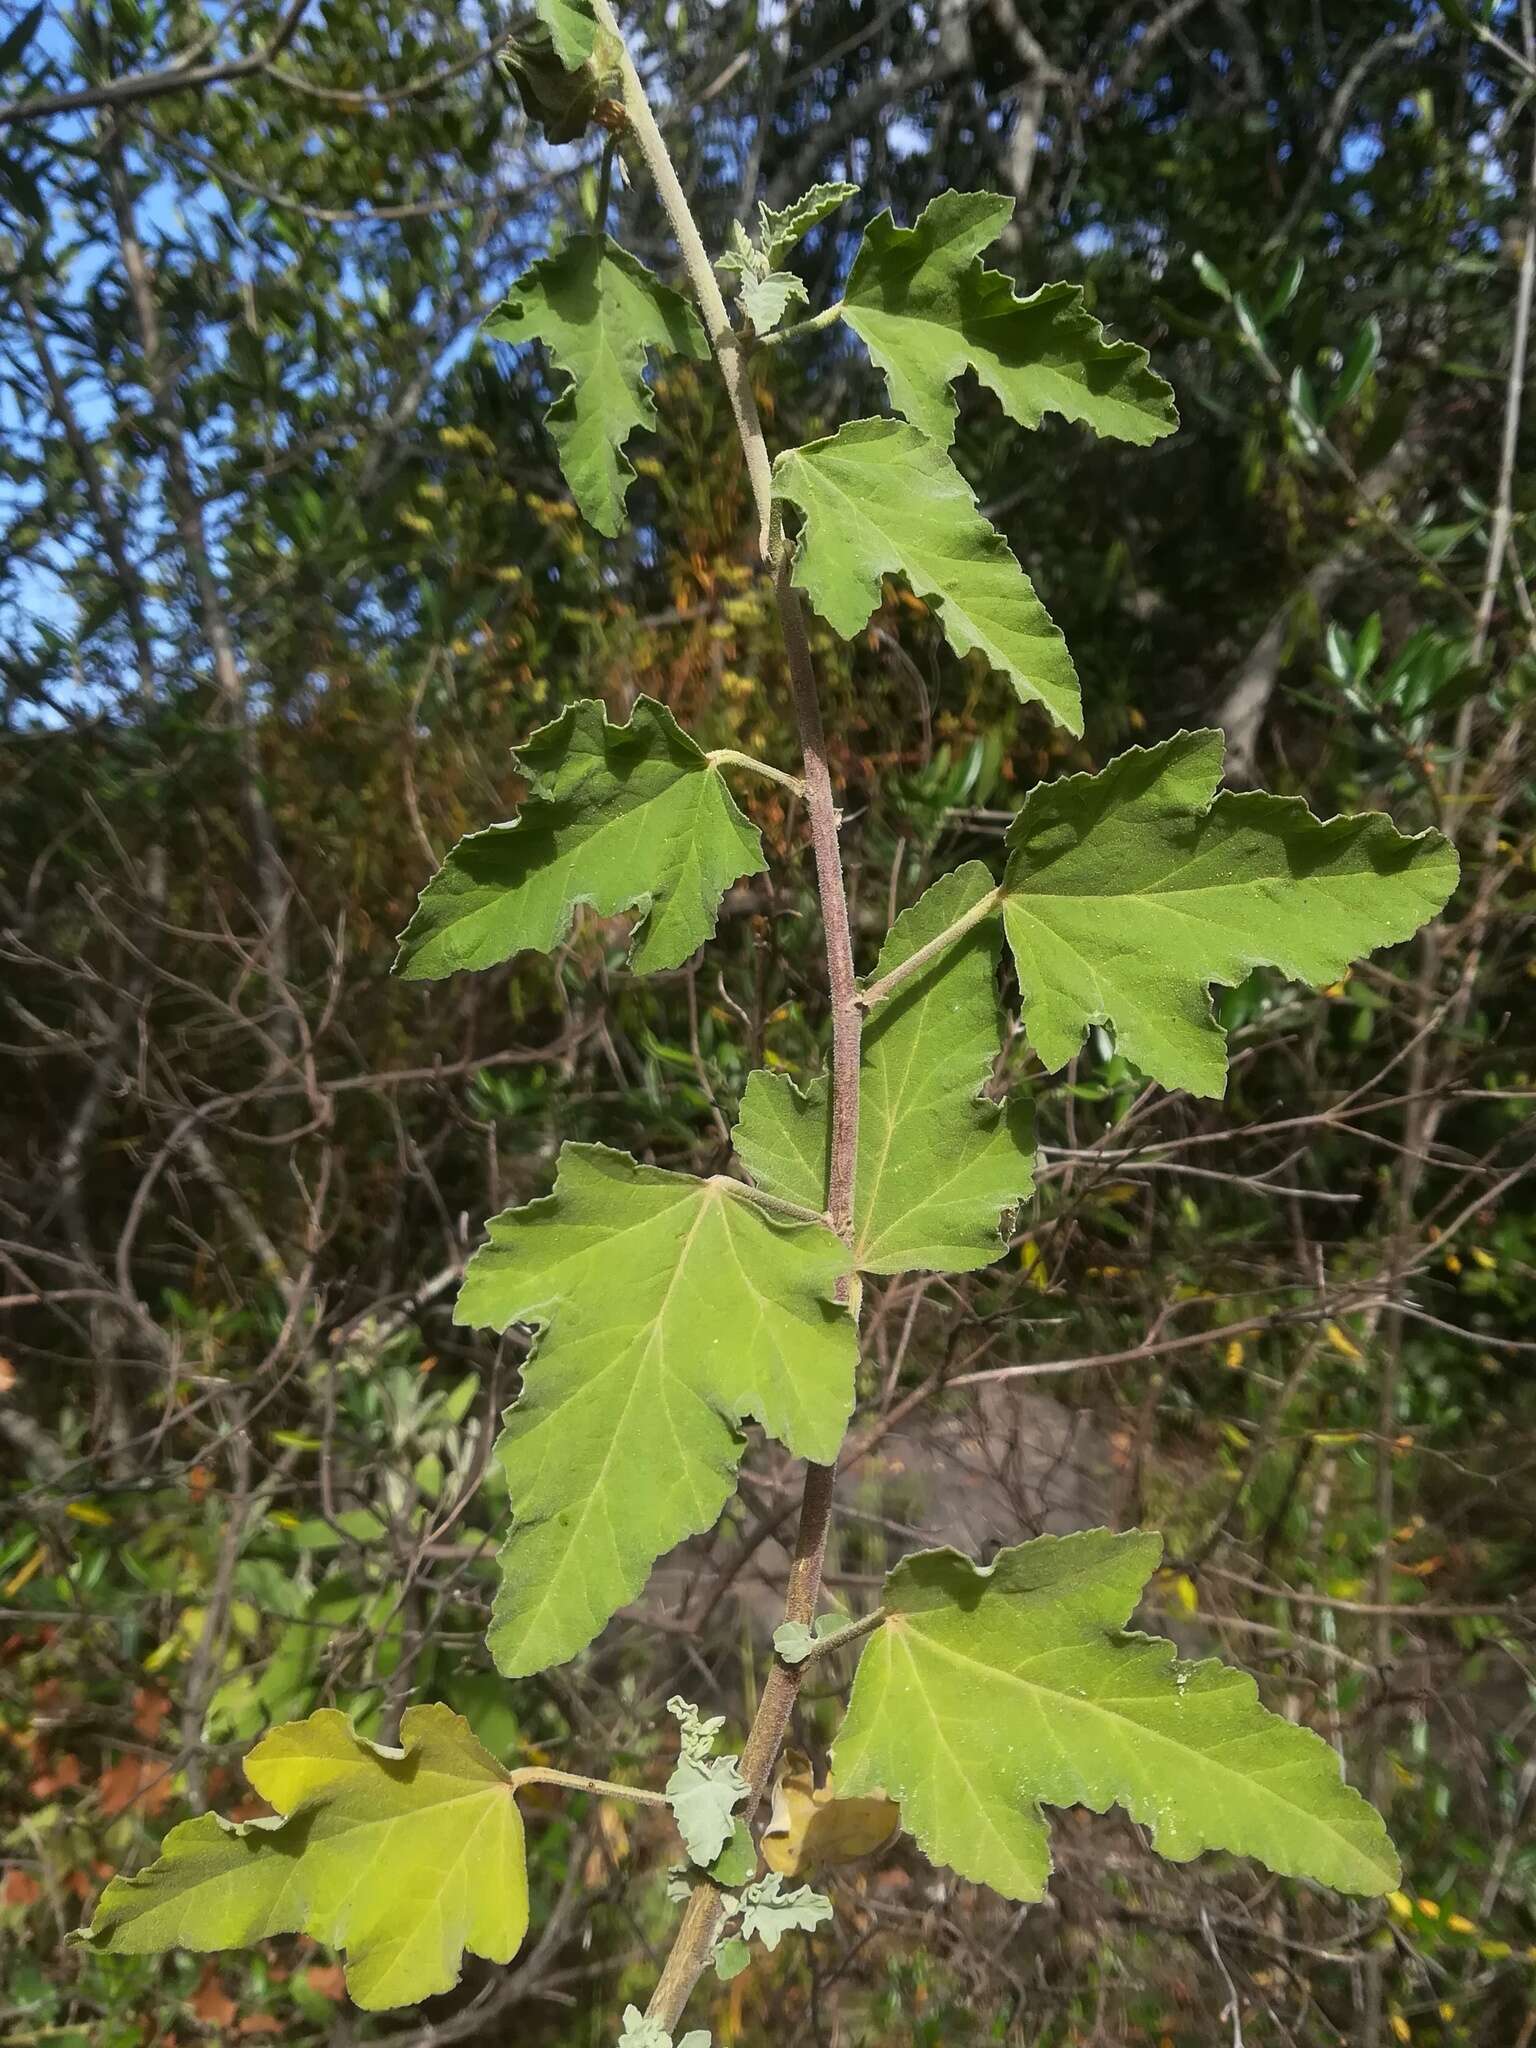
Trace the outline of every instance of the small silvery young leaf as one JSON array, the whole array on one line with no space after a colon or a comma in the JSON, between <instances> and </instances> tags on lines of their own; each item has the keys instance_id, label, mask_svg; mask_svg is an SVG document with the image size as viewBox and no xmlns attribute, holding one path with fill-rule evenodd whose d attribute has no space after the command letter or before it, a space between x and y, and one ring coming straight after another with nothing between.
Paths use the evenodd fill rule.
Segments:
<instances>
[{"instance_id":1,"label":"small silvery young leaf","mask_svg":"<svg viewBox=\"0 0 1536 2048\"><path fill-rule=\"evenodd\" d=\"M667 1782L666 1791L679 1832L692 1860L705 1866L717 1858L734 1828L733 1809L748 1789L734 1758L714 1758L702 1763L681 1759Z\"/></svg>"},{"instance_id":2,"label":"small silvery young leaf","mask_svg":"<svg viewBox=\"0 0 1536 2048\"><path fill-rule=\"evenodd\" d=\"M779 325L791 300L808 303L808 294L805 287L797 277L788 272L773 272L761 278L745 277L741 281L740 298L743 309L757 334L767 334Z\"/></svg>"},{"instance_id":3,"label":"small silvery young leaf","mask_svg":"<svg viewBox=\"0 0 1536 2048\"><path fill-rule=\"evenodd\" d=\"M458 1324L503 1329L520 1322L542 1330L496 1447L514 1512L487 1642L505 1675L524 1675L574 1656L643 1585L656 1556L712 1524L730 1495L743 1445L739 1425L749 1412L797 1457L835 1460L852 1408L857 1342L852 1320L834 1297L849 1264L846 1249L826 1226L769 1215L738 1183L668 1173L601 1146L563 1145L553 1195L493 1218L470 1264L454 1312Z\"/></svg>"},{"instance_id":4,"label":"small silvery young leaf","mask_svg":"<svg viewBox=\"0 0 1536 2048\"><path fill-rule=\"evenodd\" d=\"M978 253L997 239L1013 213L1014 201L999 195L948 191L933 199L911 229L898 229L887 211L868 226L845 292L844 317L885 373L893 406L943 446L952 439L958 407L951 384L968 368L996 395L1010 417L1033 429L1049 411L1108 435L1145 445L1175 430L1177 418L1170 389L1150 368L1146 351L1125 341L1111 341L1085 307L1081 287L1057 282L1021 299L1005 274L985 268Z\"/></svg>"},{"instance_id":5,"label":"small silvery young leaf","mask_svg":"<svg viewBox=\"0 0 1536 2048\"><path fill-rule=\"evenodd\" d=\"M836 632L852 640L882 602L885 575L903 574L916 595L932 603L950 645L960 656L978 650L993 668L1007 675L1021 701L1039 702L1070 733L1082 733L1082 711L1076 672L1064 640L1005 541L981 513L973 493L941 445L902 421L874 417L844 424L835 435L780 454L773 469L775 494L801 511L805 524L796 549L794 580Z\"/></svg>"},{"instance_id":6,"label":"small silvery young leaf","mask_svg":"<svg viewBox=\"0 0 1536 2048\"><path fill-rule=\"evenodd\" d=\"M233 1825L210 1813L173 1827L156 1861L130 1878L115 1877L101 1896L92 1926L70 1938L101 1953L144 1954L171 1947L206 1951L248 1945L280 1933L303 1933L344 1948L347 1989L357 2005L371 2011L414 2003L453 1988L465 1950L499 1964L512 1960L528 1928L529 1906L523 1827L507 1774L477 1741L465 1720L442 1705L416 1705L403 1715L400 1749L384 1748L356 1735L345 1715L329 1708L273 1730L247 1755L244 1768L252 1787L278 1811L274 1817ZM420 1896L430 1891L434 1911L420 1911Z\"/></svg>"},{"instance_id":7,"label":"small silvery young leaf","mask_svg":"<svg viewBox=\"0 0 1536 2048\"><path fill-rule=\"evenodd\" d=\"M817 184L785 209L775 211L759 204L760 233L759 238L767 269L778 268L807 234L858 192L857 185L840 182Z\"/></svg>"},{"instance_id":8,"label":"small silvery young leaf","mask_svg":"<svg viewBox=\"0 0 1536 2048\"><path fill-rule=\"evenodd\" d=\"M775 1871L746 1888L740 1896L741 1932L746 1940L760 1939L769 1951L775 1951L783 1935L791 1930L810 1931L834 1917L831 1900L804 1885L789 1893L782 1892L783 1878Z\"/></svg>"},{"instance_id":9,"label":"small silvery young leaf","mask_svg":"<svg viewBox=\"0 0 1536 2048\"><path fill-rule=\"evenodd\" d=\"M979 1097L1003 1042L996 970L1001 944L999 921L992 915L962 934L875 1010L863 1034L853 1253L861 1272L969 1271L997 1260L1005 1247L999 1224L1031 1190L1034 1153L1029 1105L1017 1096L1001 1107ZM782 1199L818 1209L824 1205L831 1115L824 1078L802 1093L787 1076L760 1069L750 1075L734 1140L739 1157L759 1188ZM995 893L992 875L972 861L941 878L893 924L880 954L874 980L890 973Z\"/></svg>"},{"instance_id":10,"label":"small silvery young leaf","mask_svg":"<svg viewBox=\"0 0 1536 2048\"><path fill-rule=\"evenodd\" d=\"M748 1943L739 1937L731 1936L717 1942L711 1959L717 1975L722 1982L730 1982L748 1967L751 1961L751 1951Z\"/></svg>"},{"instance_id":11,"label":"small silvery young leaf","mask_svg":"<svg viewBox=\"0 0 1536 2048\"><path fill-rule=\"evenodd\" d=\"M680 1695L674 1695L667 1701L667 1710L679 1723L680 1755L692 1761L702 1761L712 1755L715 1741L725 1724L725 1716L702 1717L696 1707Z\"/></svg>"},{"instance_id":12,"label":"small silvery young leaf","mask_svg":"<svg viewBox=\"0 0 1536 2048\"><path fill-rule=\"evenodd\" d=\"M681 1864L669 1866L666 1876L665 1896L669 1903L685 1903L691 1895L693 1885L690 1865Z\"/></svg>"},{"instance_id":13,"label":"small silvery young leaf","mask_svg":"<svg viewBox=\"0 0 1536 2048\"><path fill-rule=\"evenodd\" d=\"M735 275L741 280L759 278L766 274L767 266L760 252L754 245L738 221L732 221L729 250L715 260L715 268Z\"/></svg>"},{"instance_id":14,"label":"small silvery young leaf","mask_svg":"<svg viewBox=\"0 0 1536 2048\"><path fill-rule=\"evenodd\" d=\"M674 2048L672 2038L658 2023L647 2018L632 2004L624 2009L622 2032L619 2037L619 2048ZM675 2048L711 2048L711 2037L706 2030L692 2030L675 2044Z\"/></svg>"},{"instance_id":15,"label":"small silvery young leaf","mask_svg":"<svg viewBox=\"0 0 1536 2048\"><path fill-rule=\"evenodd\" d=\"M1031 790L1009 830L1002 915L1020 979L1025 1036L1049 1072L1061 1068L1077 1053L1092 1026L1108 1025L1124 1057L1162 1085L1217 1099L1225 1092L1226 1038L1211 1009L1210 985L1236 986L1261 964L1315 986L1336 981L1359 956L1409 937L1443 908L1457 882L1459 860L1451 844L1434 831L1407 838L1381 813L1318 821L1300 799L1218 790L1225 746L1220 731L1182 733L1152 748L1129 750L1097 775L1073 775Z\"/></svg>"},{"instance_id":16,"label":"small silvery young leaf","mask_svg":"<svg viewBox=\"0 0 1536 2048\"><path fill-rule=\"evenodd\" d=\"M673 1696L666 1705L680 1726L680 1759L665 1788L677 1826L692 1861L707 1866L718 1858L736 1828L731 1811L748 1790L735 1757L716 1757L712 1753L715 1737L724 1724L723 1717L701 1718L696 1707L679 1696Z\"/></svg>"},{"instance_id":17,"label":"small silvery young leaf","mask_svg":"<svg viewBox=\"0 0 1536 2048\"><path fill-rule=\"evenodd\" d=\"M788 1664L799 1664L808 1658L816 1646L816 1637L810 1628L800 1622L785 1622L775 1629L772 1640L776 1653Z\"/></svg>"},{"instance_id":18,"label":"small silvery young leaf","mask_svg":"<svg viewBox=\"0 0 1536 2048\"><path fill-rule=\"evenodd\" d=\"M714 933L719 903L736 880L765 869L760 836L733 800L719 769L657 701L641 695L625 724L612 723L599 700L579 700L531 736L512 757L531 788L514 822L491 826L460 841L428 884L401 939L395 970L407 979L436 979L457 971L485 969L526 950L551 951L569 934L578 906L589 905L603 917L641 909L632 937L631 965L636 972L664 971L683 962Z\"/></svg>"},{"instance_id":19,"label":"small silvery young leaf","mask_svg":"<svg viewBox=\"0 0 1536 2048\"><path fill-rule=\"evenodd\" d=\"M910 1555L888 1574L882 1605L889 1619L865 1647L835 1754L836 1785L843 1796L885 1794L900 1800L903 1823L931 1859L1017 1900L1042 1898L1052 1865L1043 1806L1121 1807L1152 1832L1155 1849L1178 1862L1215 1848L1257 1858L1279 1874L1311 1878L1345 1892L1377 1896L1399 1883L1400 1865L1378 1814L1342 1780L1338 1755L1321 1737L1263 1709L1252 1677L1213 1660L1179 1663L1172 1643L1125 1630L1163 1548L1154 1534L1099 1530L1023 1543L980 1568L952 1548Z\"/></svg>"},{"instance_id":20,"label":"small silvery young leaf","mask_svg":"<svg viewBox=\"0 0 1536 2048\"><path fill-rule=\"evenodd\" d=\"M574 237L563 249L532 264L482 330L489 338L514 343L542 340L556 369L571 381L547 414L563 473L583 515L602 534L616 537L623 523L625 495L635 472L621 451L633 431L653 423L656 409L644 377L650 348L662 349L701 361L709 359L709 344L692 306L603 233Z\"/></svg>"},{"instance_id":21,"label":"small silvery young leaf","mask_svg":"<svg viewBox=\"0 0 1536 2048\"><path fill-rule=\"evenodd\" d=\"M836 1613L823 1613L816 1617L811 1627L795 1622L784 1622L775 1629L772 1640L776 1652L786 1663L797 1664L806 1661L820 1642L847 1626L847 1617Z\"/></svg>"}]
</instances>

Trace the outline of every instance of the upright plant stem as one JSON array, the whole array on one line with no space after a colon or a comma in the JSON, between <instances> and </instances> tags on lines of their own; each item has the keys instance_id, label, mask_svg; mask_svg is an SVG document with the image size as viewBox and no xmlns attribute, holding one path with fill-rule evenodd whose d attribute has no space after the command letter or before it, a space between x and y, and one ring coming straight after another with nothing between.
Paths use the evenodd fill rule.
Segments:
<instances>
[{"instance_id":1,"label":"upright plant stem","mask_svg":"<svg viewBox=\"0 0 1536 2048\"><path fill-rule=\"evenodd\" d=\"M743 452L758 521L760 550L772 572L803 760L805 791L824 929L832 1023L831 1108L828 1214L840 1237L851 1244L858 1119L858 1083L861 1018L839 841L839 815L831 784L819 698L803 607L791 580L791 555L773 504L771 466L749 371L691 209L609 0L593 0L596 18L621 49L623 103L630 126L668 217L726 386ZM645 2016L672 2033L709 1959L722 1923L721 1888L704 1879L691 1896ZM808 1465L786 1594L784 1619L809 1625L815 1612L831 1521L835 1468ZM765 1795L806 1667L774 1661L740 1759L749 1815Z\"/></svg>"}]
</instances>

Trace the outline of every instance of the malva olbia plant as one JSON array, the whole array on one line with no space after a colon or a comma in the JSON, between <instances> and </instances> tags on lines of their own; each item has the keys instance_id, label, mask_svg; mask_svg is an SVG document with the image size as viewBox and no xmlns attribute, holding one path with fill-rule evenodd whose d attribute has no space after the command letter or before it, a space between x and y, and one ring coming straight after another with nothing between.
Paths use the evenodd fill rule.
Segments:
<instances>
[{"instance_id":1,"label":"malva olbia plant","mask_svg":"<svg viewBox=\"0 0 1536 2048\"><path fill-rule=\"evenodd\" d=\"M100 1950L215 1949L301 1931L344 1951L351 1995L366 2008L412 2003L455 1983L465 1951L505 1964L529 1926L519 1787L535 1780L666 1804L681 1839L680 1926L647 2012L624 2015L623 2041L665 2048L704 1969L726 1978L832 1910L800 1875L908 1832L930 1858L1017 1901L1040 1899L1051 1869L1045 1806L1123 1807L1174 1860L1221 1849L1356 1895L1393 1889L1399 1865L1378 1815L1343 1779L1329 1745L1261 1707L1252 1678L1127 1628L1161 1553L1156 1535L1100 1530L1021 1543L983 1565L948 1548L903 1558L873 1611L854 1621L818 1612L835 1466L854 1407L862 1276L975 1271L1003 1254L1002 1226L1033 1185L1029 1105L982 1098L1001 1043L997 971L1005 946L1018 973L1023 1034L1045 1072L1064 1068L1097 1025L1151 1081L1211 1098L1224 1092L1227 1053L1210 994L1263 964L1318 985L1436 916L1457 882L1455 853L1436 833L1406 838L1379 814L1318 822L1299 800L1221 791L1221 735L1189 732L1031 791L1009 829L1001 877L973 861L944 876L896 919L867 978L856 972L805 609L853 637L898 575L932 608L956 654L976 653L1072 734L1082 731L1078 678L1060 631L951 460L958 376L969 369L1026 428L1053 412L1101 434L1149 444L1175 429L1173 397L1139 348L1107 337L1073 286L1052 282L1025 298L984 260L1011 207L993 195L943 193L907 228L883 214L867 227L839 303L813 312L789 260L801 238L855 196L851 185L820 186L710 262L607 0L547 0L510 65L531 107L564 135L596 116L609 130L600 217L615 147L652 176L676 237L687 290L667 287L598 227L533 263L488 327L499 340L541 343L563 383L548 422L574 500L603 534L619 531L630 477L623 444L653 416L645 375L653 351L717 363L742 440L804 753L799 772L698 746L662 706L642 697L622 724L596 702L573 702L520 751L529 793L516 818L464 839L428 884L400 945L400 972L432 979L560 945L578 910L634 912L632 971L675 969L710 941L725 891L766 864L730 779L757 771L796 788L809 821L826 942L832 1042L825 1076L806 1091L768 1070L750 1077L734 1138L740 1173L696 1179L594 1144L565 1144L550 1195L492 1218L457 1299L461 1324L538 1332L498 1448L512 1507L488 1644L509 1678L576 1658L674 1545L713 1524L732 1495L748 1417L805 1464L784 1615L743 1752L720 1753L721 1724L677 1698L678 1762L664 1792L497 1764L448 1708L410 1707L395 1749L365 1741L332 1709L268 1733L245 1763L274 1816L233 1825L207 1814L172 1829L158 1862L107 1887L85 1940ZM770 459L751 383L767 352L840 319L882 371L892 410ZM816 1660L857 1650L857 1669L828 1784L781 1751L798 1688Z\"/></svg>"}]
</instances>

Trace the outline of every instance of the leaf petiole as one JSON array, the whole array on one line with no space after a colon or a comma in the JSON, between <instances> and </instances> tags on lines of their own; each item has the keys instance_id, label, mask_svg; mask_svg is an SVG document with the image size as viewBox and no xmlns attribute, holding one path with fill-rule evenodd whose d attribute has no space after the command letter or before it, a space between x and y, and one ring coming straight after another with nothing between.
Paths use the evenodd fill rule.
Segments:
<instances>
[{"instance_id":1,"label":"leaf petiole","mask_svg":"<svg viewBox=\"0 0 1536 2048\"><path fill-rule=\"evenodd\" d=\"M883 1625L887 1618L886 1609L882 1606L844 1628L816 1639L801 1662L808 1664L841 1650L870 1634Z\"/></svg>"},{"instance_id":2,"label":"leaf petiole","mask_svg":"<svg viewBox=\"0 0 1536 2048\"><path fill-rule=\"evenodd\" d=\"M1000 909L1004 896L1003 888L997 887L979 899L949 926L915 951L883 977L858 992L855 999L861 1009L869 1011L887 998L973 928Z\"/></svg>"},{"instance_id":3,"label":"leaf petiole","mask_svg":"<svg viewBox=\"0 0 1536 2048\"><path fill-rule=\"evenodd\" d=\"M515 1769L508 1774L508 1783L514 1791L524 1784L542 1784L665 1808L671 1805L666 1793L541 1766L526 1766Z\"/></svg>"},{"instance_id":4,"label":"leaf petiole","mask_svg":"<svg viewBox=\"0 0 1536 2048\"><path fill-rule=\"evenodd\" d=\"M844 302L840 299L820 312L807 318L758 337L755 346L762 348L771 348L825 329L843 318Z\"/></svg>"},{"instance_id":5,"label":"leaf petiole","mask_svg":"<svg viewBox=\"0 0 1536 2048\"><path fill-rule=\"evenodd\" d=\"M727 765L739 767L761 775L781 784L801 798L807 793L803 779L737 750L725 748L710 751L706 757L710 765L716 767Z\"/></svg>"},{"instance_id":6,"label":"leaf petiole","mask_svg":"<svg viewBox=\"0 0 1536 2048\"><path fill-rule=\"evenodd\" d=\"M763 1207L769 1211L800 1222L828 1225L828 1217L824 1211L818 1211L773 1194L728 1175L714 1175L710 1183Z\"/></svg>"}]
</instances>

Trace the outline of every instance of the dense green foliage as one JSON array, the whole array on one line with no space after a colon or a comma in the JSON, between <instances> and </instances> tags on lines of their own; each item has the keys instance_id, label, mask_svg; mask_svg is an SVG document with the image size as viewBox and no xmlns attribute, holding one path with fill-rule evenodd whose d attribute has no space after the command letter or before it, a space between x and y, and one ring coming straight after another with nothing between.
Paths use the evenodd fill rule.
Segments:
<instances>
[{"instance_id":1,"label":"dense green foliage","mask_svg":"<svg viewBox=\"0 0 1536 2048\"><path fill-rule=\"evenodd\" d=\"M1530 1655L1530 784L1522 426L1501 540L1500 443L1522 265L1528 127L1517 11L1209 6L799 16L767 37L737 11L649 23L648 63L712 244L825 176L864 188L796 241L762 221L738 303L771 348L772 447L801 448L890 403L960 411L945 489L985 535L967 561L1021 560L1083 678L1084 747L1051 732L973 606L897 556L839 574L854 646L817 638L861 966L875 983L959 860L1050 893L1029 820L1126 746L1205 722L1225 728L1229 776L1453 838L1465 878L1437 935L1303 999L1285 978L1342 973L1360 900L1348 880L1268 953L1243 912L1175 961L1138 900L1122 977L1044 1016L1015 911L1001 1035L974 989L915 1174L953 1162L963 1186L896 1244L866 1196L863 1364L831 1597L859 1614L899 1551L945 1538L971 1554L1093 1520L1168 1532L1146 1609L1186 1654L1248 1663L1272 1705L1323 1733L1390 1812L1409 1875L1383 1915L1210 1860L1172 1871L1127 1828L1057 1826L1054 1908L1019 1921L900 1850L825 1878L839 1917L764 1950L777 1907L733 1875L755 1961L710 2008L717 2040L835 2027L852 2038L1205 2041L1233 1998L1248 2040L1518 2039L1536 1923L1526 1826ZM577 250L599 202L601 136L553 151L522 126L471 26L384 11L303 19L268 65L109 111L68 109L6 128L6 1040L25 1084L8 1095L6 1501L8 1988L15 2029L112 2042L268 2021L299 2041L342 2027L327 1958L286 1941L209 1965L60 1950L112 1869L142 1869L169 1821L240 1800L235 1762L262 1730L338 1701L385 1742L413 1697L465 1714L490 1755L663 1784L678 1749L659 1703L676 1690L727 1712L736 1749L763 1673L792 1474L770 1437L748 1441L741 1500L557 1684L496 1678L482 1647L509 1501L488 1429L516 1390L521 1340L495 1347L447 1313L481 1217L545 1214L561 1140L602 1141L675 1176L720 1174L737 1117L772 1116L785 1188L817 1187L824 1019L816 903L796 795L693 762L725 749L792 763L787 690L722 397L685 345L628 444L632 535L603 544L575 520L541 418L561 379L464 343L563 221ZM502 766L562 705L602 697L613 735L645 695L691 736L673 758L719 817L719 884L668 904L621 851L602 910L652 903L636 934L554 903L537 958L416 991L384 976L419 887L462 832L562 800ZM956 361L880 342L862 222L912 223L953 186L1007 192L1013 225L969 292L1005 327L1048 279L1086 279L1085 311L1150 349L1179 392L1185 428L1147 448L1088 444L992 367L981 332ZM479 1966L417 2025L586 2041L649 1988L669 1924L670 1822L575 1798L527 1809L536 1938L511 1972ZM170 63L200 38L190 13L17 23L4 90L36 96ZM1119 1015L1149 971L1174 971L1189 1014L1173 1075L1229 1094L1220 1111L1141 1092L1161 1061ZM918 976L870 1016L867 1100L924 1102L898 1078L926 1026ZM614 175L615 217L656 278L683 283L643 182ZM1156 826L1176 839L1250 822L1211 773ZM853 1657L815 1668L798 1737L826 1754ZM838 296L893 382L839 328L779 337ZM976 1271L1032 1178L1004 1263L969 1280L887 1277ZM256 15L212 46L260 53L284 18ZM625 484L617 443L594 454L610 495ZM966 963L994 957L997 921L973 928Z\"/></svg>"}]
</instances>

